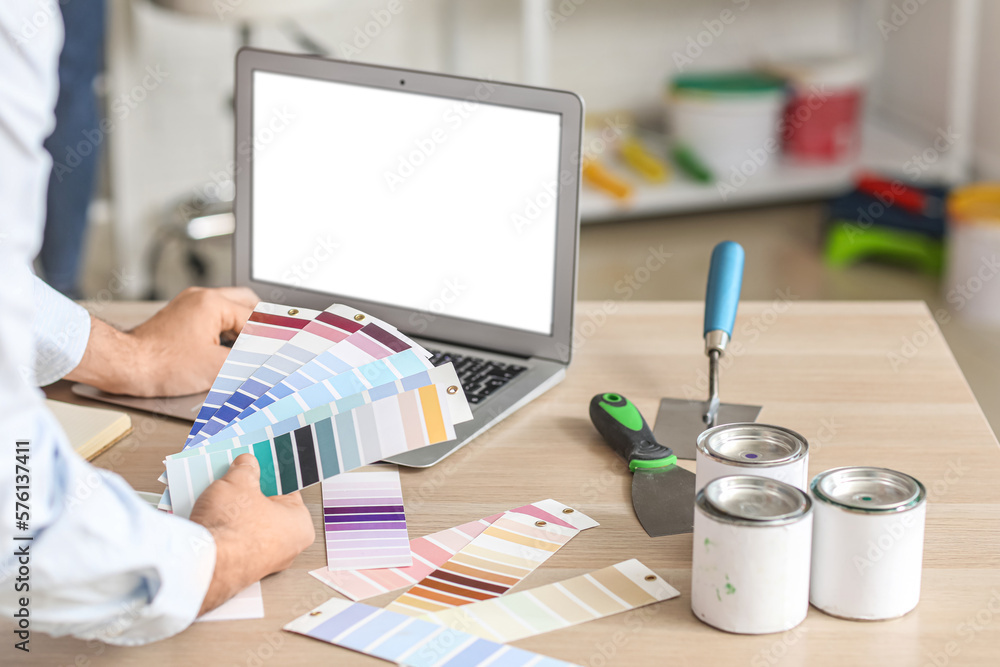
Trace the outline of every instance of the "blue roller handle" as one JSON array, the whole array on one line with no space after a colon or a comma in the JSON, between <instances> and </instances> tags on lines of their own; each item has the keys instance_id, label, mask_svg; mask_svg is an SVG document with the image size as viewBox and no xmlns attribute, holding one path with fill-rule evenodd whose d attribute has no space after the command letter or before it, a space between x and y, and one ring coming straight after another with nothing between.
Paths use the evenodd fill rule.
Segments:
<instances>
[{"instance_id":1,"label":"blue roller handle","mask_svg":"<svg viewBox=\"0 0 1000 667\"><path fill-rule=\"evenodd\" d=\"M725 241L717 244L712 253L706 293L704 329L704 335L711 331L721 330L731 337L740 296L745 256L743 248L737 242Z\"/></svg>"}]
</instances>

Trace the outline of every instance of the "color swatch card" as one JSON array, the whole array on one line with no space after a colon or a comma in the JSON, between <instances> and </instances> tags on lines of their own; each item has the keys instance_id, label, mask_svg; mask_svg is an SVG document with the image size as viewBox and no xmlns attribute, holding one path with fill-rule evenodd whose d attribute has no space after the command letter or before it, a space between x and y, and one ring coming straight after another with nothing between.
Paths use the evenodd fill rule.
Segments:
<instances>
[{"instance_id":1,"label":"color swatch card","mask_svg":"<svg viewBox=\"0 0 1000 667\"><path fill-rule=\"evenodd\" d=\"M426 621L363 604L334 598L284 626L284 630L306 636L392 662L413 667L487 667L568 667L572 664L481 638L471 634Z\"/></svg>"},{"instance_id":2,"label":"color swatch card","mask_svg":"<svg viewBox=\"0 0 1000 667\"><path fill-rule=\"evenodd\" d=\"M186 445L190 447L218 432L237 419L253 403L276 385L324 352L330 357L336 359L346 368L354 368L403 351L416 348L427 358L429 354L393 328L349 307L336 304L321 313L283 345L235 391Z\"/></svg>"},{"instance_id":3,"label":"color swatch card","mask_svg":"<svg viewBox=\"0 0 1000 667\"><path fill-rule=\"evenodd\" d=\"M239 421L235 421L218 433L199 443L200 447L212 447L223 441L236 439L242 444L248 444L246 436L252 437L264 429L270 437L316 420L316 415L329 416L381 397L431 384L461 385L453 365L435 367L411 351L384 359L327 379L277 401ZM327 415L314 410L325 406L330 407ZM303 419L295 419L303 414Z\"/></svg>"},{"instance_id":4,"label":"color swatch card","mask_svg":"<svg viewBox=\"0 0 1000 667\"><path fill-rule=\"evenodd\" d=\"M199 616L196 622L235 620L245 620L265 617L264 610L261 583L258 581L239 592L229 600L213 610Z\"/></svg>"},{"instance_id":5,"label":"color swatch card","mask_svg":"<svg viewBox=\"0 0 1000 667\"><path fill-rule=\"evenodd\" d=\"M232 347L196 418L188 437L189 441L198 433L207 421L239 386L289 339L298 331L304 328L321 311L291 308L275 304L261 302L255 308Z\"/></svg>"},{"instance_id":6,"label":"color swatch card","mask_svg":"<svg viewBox=\"0 0 1000 667\"><path fill-rule=\"evenodd\" d=\"M637 560L633 559L600 570L555 583L425 615L420 618L499 642L510 642L608 616L679 596L678 592L663 579Z\"/></svg>"},{"instance_id":7,"label":"color swatch card","mask_svg":"<svg viewBox=\"0 0 1000 667\"><path fill-rule=\"evenodd\" d=\"M333 304L326 310L318 313L301 328L297 330L276 350L259 364L243 382L225 397L215 412L207 418L198 433L188 440L186 446L190 446L207 435L211 435L218 424L225 425L245 408L237 406L244 401L251 402L261 394L322 352L361 328L362 324L354 320L354 316L365 317L363 313L339 304ZM251 393L258 394L247 400ZM288 310L298 312L298 308Z\"/></svg>"},{"instance_id":8,"label":"color swatch card","mask_svg":"<svg viewBox=\"0 0 1000 667\"><path fill-rule=\"evenodd\" d=\"M419 582L443 565L504 514L500 513L425 536L410 541L410 550L413 556L413 565L405 568L394 568L334 571L327 568L314 569L310 574L352 600L358 600L409 587ZM569 528L585 529L599 525L585 514L552 499L548 499L510 510Z\"/></svg>"},{"instance_id":9,"label":"color swatch card","mask_svg":"<svg viewBox=\"0 0 1000 667\"><path fill-rule=\"evenodd\" d=\"M326 479L322 483L323 508L328 568L334 570L377 568L410 567L413 561L408 537L398 467L393 465L373 465Z\"/></svg>"},{"instance_id":10,"label":"color swatch card","mask_svg":"<svg viewBox=\"0 0 1000 667\"><path fill-rule=\"evenodd\" d=\"M390 610L413 616L421 616L427 613L470 604L502 595L516 585L581 531L577 528L565 526L519 512L506 512L451 558L386 607Z\"/></svg>"},{"instance_id":11,"label":"color swatch card","mask_svg":"<svg viewBox=\"0 0 1000 667\"><path fill-rule=\"evenodd\" d=\"M430 353L394 329L390 331L384 323L381 330L376 327L366 327L359 332L359 336L351 338L326 350L274 386L244 409L233 422L238 422L279 399L289 396L323 380L361 368L378 368L372 364L359 365L364 361L357 358L356 346L363 345L367 351L380 350L379 345L386 345L393 349L406 348L388 358L405 361L411 356L417 356L425 362L424 367L429 367ZM370 355L374 359L387 359L386 357Z\"/></svg>"},{"instance_id":12,"label":"color swatch card","mask_svg":"<svg viewBox=\"0 0 1000 667\"><path fill-rule=\"evenodd\" d=\"M188 517L195 501L210 483L224 475L235 458L243 453L252 453L261 466L261 490L268 496L285 494L337 475L400 453L453 439L455 423L471 419L471 411L459 385L430 385L383 398L292 431L248 445L204 453L195 447L167 458L166 463L171 503L175 514Z\"/></svg>"}]
</instances>

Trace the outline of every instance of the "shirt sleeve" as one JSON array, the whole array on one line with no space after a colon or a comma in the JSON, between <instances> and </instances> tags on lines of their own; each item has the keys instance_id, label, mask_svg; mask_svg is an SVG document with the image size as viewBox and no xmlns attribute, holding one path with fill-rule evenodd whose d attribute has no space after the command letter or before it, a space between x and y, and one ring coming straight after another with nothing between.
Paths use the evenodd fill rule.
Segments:
<instances>
[{"instance_id":1,"label":"shirt sleeve","mask_svg":"<svg viewBox=\"0 0 1000 667\"><path fill-rule=\"evenodd\" d=\"M32 324L32 334L35 350L34 370L36 383L40 386L46 386L61 379L79 365L89 340L91 320L87 310L54 289L35 275L33 279L34 313Z\"/></svg>"},{"instance_id":2,"label":"shirt sleeve","mask_svg":"<svg viewBox=\"0 0 1000 667\"><path fill-rule=\"evenodd\" d=\"M0 615L10 620L25 605L30 611L30 630L128 645L142 644L175 634L189 625L198 613L214 571L216 550L211 534L199 524L152 510L116 474L90 466L74 452L57 422L46 409L35 380L43 375L36 372L36 343L32 333L38 284L29 267L39 248L50 162L41 142L51 131L57 76L56 70L62 27L58 7L44 0L6 0L0 3L0 123L0 203L0 265L4 271L0 289L0 549ZM56 356L61 358L54 375L73 362L77 349L68 343ZM81 314L67 307L62 321L71 322ZM21 34L26 26L33 28L29 39Z\"/></svg>"}]
</instances>

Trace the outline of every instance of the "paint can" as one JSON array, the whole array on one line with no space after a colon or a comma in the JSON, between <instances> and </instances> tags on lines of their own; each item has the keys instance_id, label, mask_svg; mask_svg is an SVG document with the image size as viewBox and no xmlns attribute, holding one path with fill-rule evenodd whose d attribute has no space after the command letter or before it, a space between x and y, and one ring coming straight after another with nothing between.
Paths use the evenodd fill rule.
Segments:
<instances>
[{"instance_id":1,"label":"paint can","mask_svg":"<svg viewBox=\"0 0 1000 667\"><path fill-rule=\"evenodd\" d=\"M810 488L814 501L814 531L810 602L819 609L830 615L853 620L881 620L899 617L914 609L919 601L926 506L926 489L917 479L900 472L874 467L842 467L822 472L813 479Z\"/></svg>"},{"instance_id":2,"label":"paint can","mask_svg":"<svg viewBox=\"0 0 1000 667\"><path fill-rule=\"evenodd\" d=\"M734 423L719 425L705 431L698 437L696 457L696 493L714 479L731 475L752 475L770 478L792 485L804 491L808 491L808 443L803 436L786 428L758 423Z\"/></svg>"},{"instance_id":3,"label":"paint can","mask_svg":"<svg viewBox=\"0 0 1000 667\"><path fill-rule=\"evenodd\" d=\"M762 634L786 631L798 625L807 615L809 599L810 556L812 535L812 502L807 494L794 486L776 480L750 475L722 477L711 482L696 495L691 598L692 611L699 620L724 631L743 634Z\"/></svg>"}]
</instances>

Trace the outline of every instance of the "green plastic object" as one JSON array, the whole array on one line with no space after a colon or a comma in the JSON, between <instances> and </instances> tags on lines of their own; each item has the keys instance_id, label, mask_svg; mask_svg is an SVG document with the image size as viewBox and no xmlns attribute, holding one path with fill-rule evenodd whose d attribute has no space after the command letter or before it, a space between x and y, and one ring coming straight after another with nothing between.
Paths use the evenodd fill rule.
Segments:
<instances>
[{"instance_id":1,"label":"green plastic object","mask_svg":"<svg viewBox=\"0 0 1000 667\"><path fill-rule=\"evenodd\" d=\"M643 419L637 408L631 402L616 394L607 393L603 395L603 400L600 404L601 408L605 411L621 424L632 431L641 431L643 426Z\"/></svg>"},{"instance_id":2,"label":"green plastic object","mask_svg":"<svg viewBox=\"0 0 1000 667\"><path fill-rule=\"evenodd\" d=\"M680 170L695 181L703 183L709 183L714 182L715 178L712 172L690 148L682 144L676 144L672 150L672 158Z\"/></svg>"},{"instance_id":3,"label":"green plastic object","mask_svg":"<svg viewBox=\"0 0 1000 667\"><path fill-rule=\"evenodd\" d=\"M912 267L933 276L941 276L944 264L944 245L942 241L917 232L872 225L865 227L855 221L837 220L831 223L827 231L825 255L827 264L832 267L845 267L865 259L881 260Z\"/></svg>"},{"instance_id":4,"label":"green plastic object","mask_svg":"<svg viewBox=\"0 0 1000 667\"><path fill-rule=\"evenodd\" d=\"M589 413L593 424L609 446L627 462L632 473L639 468L662 468L674 465L678 461L672 450L657 443L648 425L635 405L621 394L609 392L593 396L589 408Z\"/></svg>"},{"instance_id":5,"label":"green plastic object","mask_svg":"<svg viewBox=\"0 0 1000 667\"><path fill-rule=\"evenodd\" d=\"M738 72L698 73L684 74L673 77L670 86L673 91L679 93L685 93L692 92L704 94L750 95L754 94L779 92L785 88L785 81L781 78L758 72Z\"/></svg>"}]
</instances>

